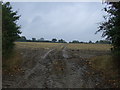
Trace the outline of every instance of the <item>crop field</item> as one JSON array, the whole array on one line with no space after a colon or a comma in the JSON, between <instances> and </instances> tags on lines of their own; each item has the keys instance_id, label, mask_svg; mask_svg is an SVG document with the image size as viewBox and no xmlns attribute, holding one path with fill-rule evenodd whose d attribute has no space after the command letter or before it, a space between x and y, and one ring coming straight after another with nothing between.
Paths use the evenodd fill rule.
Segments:
<instances>
[{"instance_id":1,"label":"crop field","mask_svg":"<svg viewBox=\"0 0 120 90\"><path fill-rule=\"evenodd\" d=\"M110 51L110 48L113 47L109 44L68 44L68 48L73 49L87 50L91 50L102 51Z\"/></svg>"},{"instance_id":2,"label":"crop field","mask_svg":"<svg viewBox=\"0 0 120 90\"><path fill-rule=\"evenodd\" d=\"M11 52L11 57L7 60L3 62L3 69L6 71L10 71L12 73L16 73L16 70L13 68L19 68L17 67L21 65L20 64L24 61L25 61L27 60L23 60L22 55L21 54L25 52L30 52L31 50L31 53L33 49L34 50L41 49L41 51L45 49L46 50L50 49L57 46L61 45L61 43L57 44L59 43L45 43L31 42L15 42L15 47L12 53Z\"/></svg>"},{"instance_id":3,"label":"crop field","mask_svg":"<svg viewBox=\"0 0 120 90\"><path fill-rule=\"evenodd\" d=\"M77 50L75 49L86 50L101 51L111 51L109 50L113 47L109 44L66 44L68 49L72 49ZM17 48L26 48L33 49L44 48L48 48L46 49L58 46L64 44L62 43L53 43L39 42L15 42Z\"/></svg>"},{"instance_id":4,"label":"crop field","mask_svg":"<svg viewBox=\"0 0 120 90\"><path fill-rule=\"evenodd\" d=\"M51 48L57 46L62 44L60 43L48 43L44 42L46 43L40 42L42 43L38 42L15 42L16 47L19 48L27 48L32 49L45 48Z\"/></svg>"},{"instance_id":5,"label":"crop field","mask_svg":"<svg viewBox=\"0 0 120 90\"><path fill-rule=\"evenodd\" d=\"M112 47L110 44L68 44L67 48L71 49L75 52L72 54L79 54L79 56L84 56L85 59L88 55L90 57L86 58L92 63L92 67L100 71L101 71L107 76L112 77L110 78L114 79L119 77L118 72L119 71L118 64L115 63L117 63L117 59L116 61L115 59L112 55L110 51Z\"/></svg>"},{"instance_id":6,"label":"crop field","mask_svg":"<svg viewBox=\"0 0 120 90\"><path fill-rule=\"evenodd\" d=\"M81 56L81 57L89 59L93 64L94 67L98 69L108 70L108 68L110 68L114 65L110 65L113 64L113 60L111 55L106 54L106 50L108 52L110 52L110 49L112 46L108 44L71 44L55 43L51 43L35 42L15 42L15 48L12 55L12 58L8 58L11 59L7 61L7 66L8 66L7 68L12 70L11 68L17 64L17 66L19 66L18 63L19 65L22 59L21 56L20 52L21 54L21 50L25 52L27 51L27 53L29 49L30 51L28 52L32 52L32 50L38 50L40 49L41 51L45 49L46 50L57 47L57 49L61 49L61 47L65 45L68 50L75 50L73 51L75 52L71 51L72 52L68 51L74 55ZM96 55L99 54L98 52L103 52L102 53L102 54L100 53L100 56ZM78 50L80 51L77 51Z\"/></svg>"},{"instance_id":7,"label":"crop field","mask_svg":"<svg viewBox=\"0 0 120 90\"><path fill-rule=\"evenodd\" d=\"M17 77L19 76L20 81L16 78L10 82L16 84L16 80L24 83L24 82L28 83L28 86L27 84L23 87L29 87L29 83L33 85L33 87L40 87L40 88L47 84L48 86L46 87L54 87L54 86L58 87L68 87L68 86L72 88L75 87L102 87L93 80L98 80L97 82L104 87L106 87L105 85L108 85L107 87L119 87L120 82L118 82L119 75L118 74L118 69L110 51L111 45L107 44L84 44L54 43L53 43L33 42L15 42L15 48L14 48L12 56L7 60L3 62L3 74L7 75L12 74L13 78L17 73ZM45 77L50 78L51 78L52 82L51 82L46 81ZM100 78L105 78L105 81L102 81L102 84ZM26 77L25 81L21 81L22 78ZM7 83L2 82L5 84L3 85L5 88ZM49 85L53 85L52 83L53 81L55 85L53 86L49 86ZM84 78L88 79L88 81L85 81ZM11 85L12 88L16 85ZM111 83L113 86L109 85L109 83ZM81 76L81 74L82 73L85 75ZM82 68L86 66L86 69ZM44 73L47 73L43 75L40 75ZM5 82L7 81L5 76ZM24 76L21 76L21 72L22 74ZM41 80L35 80L37 79L35 78L39 79ZM21 84L17 86L20 87ZM79 71L79 70L83 70L84 71ZM80 79L82 80L80 82L79 78ZM114 85L113 84L114 82L116 84ZM67 85L67 86L64 85L68 84ZM92 74L95 73L97 74ZM101 73L103 74L98 74ZM101 75L103 76L98 76ZM61 79L56 79L59 78ZM32 83L31 81L32 78ZM75 84L76 86L73 85Z\"/></svg>"}]
</instances>

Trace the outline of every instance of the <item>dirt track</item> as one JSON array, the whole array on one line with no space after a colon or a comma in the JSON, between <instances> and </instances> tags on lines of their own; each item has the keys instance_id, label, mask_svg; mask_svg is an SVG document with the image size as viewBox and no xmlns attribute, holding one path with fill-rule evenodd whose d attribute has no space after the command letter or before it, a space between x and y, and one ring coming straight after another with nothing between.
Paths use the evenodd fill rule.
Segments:
<instances>
[{"instance_id":1,"label":"dirt track","mask_svg":"<svg viewBox=\"0 0 120 90\"><path fill-rule=\"evenodd\" d=\"M20 75L13 76L6 80L7 76L4 76L3 79L3 87L5 88L9 87L7 88L93 88L100 87L104 88L111 87L111 86L105 83L105 80L101 73L93 69L92 68L87 60L79 56L80 57L75 56L67 49L67 45L65 44L64 44L57 47L53 48L47 50L41 49L27 51L21 52L23 53L23 57L24 59L27 58L31 60L32 61L29 61L23 62L22 67L24 71L25 72Z\"/></svg>"}]
</instances>

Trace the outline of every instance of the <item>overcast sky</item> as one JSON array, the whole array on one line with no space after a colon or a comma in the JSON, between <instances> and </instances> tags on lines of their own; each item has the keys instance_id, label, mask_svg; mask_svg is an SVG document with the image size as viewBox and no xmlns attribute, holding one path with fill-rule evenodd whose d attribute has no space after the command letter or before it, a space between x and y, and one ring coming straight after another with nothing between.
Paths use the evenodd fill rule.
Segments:
<instances>
[{"instance_id":1,"label":"overcast sky","mask_svg":"<svg viewBox=\"0 0 120 90\"><path fill-rule=\"evenodd\" d=\"M67 41L77 40L82 41L87 41L91 40L94 41L102 39L101 37L101 33L98 33L96 36L95 32L97 31L97 27L99 26L97 23L104 21L103 16L104 14L105 16L105 12L103 11L102 10L104 6L102 3L98 2L88 2L70 3L66 2L62 3L48 2L43 3L41 2L11 2L11 4L13 8L13 10L17 10L19 15L21 15L19 22L18 20L19 25L21 25L22 36L26 36L27 39L31 39L33 37L39 39L43 37L44 38L50 40L53 38L61 39L61 38Z\"/></svg>"}]
</instances>

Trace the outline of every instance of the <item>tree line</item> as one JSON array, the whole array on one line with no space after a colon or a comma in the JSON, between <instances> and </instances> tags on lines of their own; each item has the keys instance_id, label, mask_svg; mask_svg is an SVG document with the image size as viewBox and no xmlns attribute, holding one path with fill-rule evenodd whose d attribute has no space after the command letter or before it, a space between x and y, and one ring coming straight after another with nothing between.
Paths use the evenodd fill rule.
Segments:
<instances>
[{"instance_id":1,"label":"tree line","mask_svg":"<svg viewBox=\"0 0 120 90\"><path fill-rule=\"evenodd\" d=\"M58 43L68 43L64 40L62 39L56 40L58 39L54 38L51 40L46 40L43 38L38 39L34 38L33 37L30 41L30 39L26 39L26 37L25 36L21 36L20 38L15 41L22 42L45 42Z\"/></svg>"},{"instance_id":2,"label":"tree line","mask_svg":"<svg viewBox=\"0 0 120 90\"><path fill-rule=\"evenodd\" d=\"M74 40L71 42L68 43L78 43L91 44L111 44L111 42L107 40L100 40L95 42L91 41L91 40L87 42L75 40Z\"/></svg>"},{"instance_id":3,"label":"tree line","mask_svg":"<svg viewBox=\"0 0 120 90\"><path fill-rule=\"evenodd\" d=\"M54 38L51 40L46 40L43 38L38 39L34 38L30 39L32 40L26 38L25 36L21 36L20 38L15 41L20 42L44 42L57 43L67 43L64 39L60 39L58 40L55 38ZM68 43L78 43L91 44L95 44L93 43L100 44L111 44L111 42L107 40L101 40L94 42L90 40L91 41L86 42L75 40L72 41Z\"/></svg>"}]
</instances>

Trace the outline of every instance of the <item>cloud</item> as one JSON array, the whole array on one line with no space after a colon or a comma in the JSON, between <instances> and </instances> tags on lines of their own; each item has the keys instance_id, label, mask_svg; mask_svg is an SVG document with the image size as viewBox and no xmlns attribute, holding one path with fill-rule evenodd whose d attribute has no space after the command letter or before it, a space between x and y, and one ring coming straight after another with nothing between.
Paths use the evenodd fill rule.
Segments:
<instances>
[{"instance_id":1,"label":"cloud","mask_svg":"<svg viewBox=\"0 0 120 90\"><path fill-rule=\"evenodd\" d=\"M20 15L21 15L21 19L19 20L19 24L22 25L21 32L22 30L22 35L23 35L30 39L30 38L34 37L38 39L42 37L43 37L46 39L58 38L58 39L62 38L68 41L70 41L76 39L80 40L81 41L87 41L91 40L93 41L100 40L101 38L100 34L96 35L94 34L97 30L98 25L96 24L99 22L103 21L102 15L106 14L102 11L101 11L104 5L103 6L100 2L94 3L96 2L92 2L88 3L89 2L83 3L84 2L78 3L57 3L53 2L49 3L35 3L19 2L13 2L15 3L11 3L13 7L14 10L18 10Z\"/></svg>"}]
</instances>

